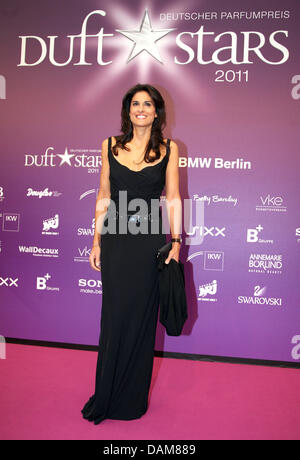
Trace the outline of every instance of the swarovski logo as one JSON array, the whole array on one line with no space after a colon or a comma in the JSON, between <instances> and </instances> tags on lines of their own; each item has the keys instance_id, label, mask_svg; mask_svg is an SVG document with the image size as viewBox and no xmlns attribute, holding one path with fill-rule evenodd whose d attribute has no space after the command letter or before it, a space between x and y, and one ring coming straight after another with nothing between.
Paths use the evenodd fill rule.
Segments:
<instances>
[{"instance_id":1,"label":"swarovski logo","mask_svg":"<svg viewBox=\"0 0 300 460\"><path fill-rule=\"evenodd\" d=\"M265 296L267 288L268 287L264 286L257 285L256 287L255 285L253 292L253 296L244 296L242 295L238 296L238 303L241 304L260 305L273 306L277 306L281 307L283 305L282 302L282 298L277 297L267 297Z\"/></svg>"}]
</instances>

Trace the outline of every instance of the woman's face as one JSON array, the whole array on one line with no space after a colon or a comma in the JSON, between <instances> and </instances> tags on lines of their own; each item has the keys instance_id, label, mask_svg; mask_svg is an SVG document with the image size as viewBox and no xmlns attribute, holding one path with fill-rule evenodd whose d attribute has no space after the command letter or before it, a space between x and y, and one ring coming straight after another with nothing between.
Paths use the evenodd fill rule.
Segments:
<instances>
[{"instance_id":1,"label":"woman's face","mask_svg":"<svg viewBox=\"0 0 300 460\"><path fill-rule=\"evenodd\" d=\"M132 97L129 114L132 124L138 126L145 126L152 125L153 121L157 116L154 102L149 94L145 91L138 92Z\"/></svg>"}]
</instances>

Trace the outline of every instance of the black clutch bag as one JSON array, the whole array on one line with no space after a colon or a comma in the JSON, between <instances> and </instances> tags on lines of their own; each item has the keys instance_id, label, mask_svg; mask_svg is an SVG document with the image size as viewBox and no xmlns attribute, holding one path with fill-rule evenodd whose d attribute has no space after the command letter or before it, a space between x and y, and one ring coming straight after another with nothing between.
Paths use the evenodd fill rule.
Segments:
<instances>
[{"instance_id":1,"label":"black clutch bag","mask_svg":"<svg viewBox=\"0 0 300 460\"><path fill-rule=\"evenodd\" d=\"M160 321L162 325L166 328L166 331L169 336L178 336L181 334L183 326L188 316L187 311L187 305L185 287L184 267L181 261L177 262L173 257L168 264L164 264L172 247L172 243L170 242L160 248L157 253L159 276L159 285Z\"/></svg>"},{"instance_id":2,"label":"black clutch bag","mask_svg":"<svg viewBox=\"0 0 300 460\"><path fill-rule=\"evenodd\" d=\"M172 247L172 243L170 242L169 242L166 244L158 249L157 255L158 261L158 269L162 271L163 265L168 256L169 252L170 251Z\"/></svg>"}]
</instances>

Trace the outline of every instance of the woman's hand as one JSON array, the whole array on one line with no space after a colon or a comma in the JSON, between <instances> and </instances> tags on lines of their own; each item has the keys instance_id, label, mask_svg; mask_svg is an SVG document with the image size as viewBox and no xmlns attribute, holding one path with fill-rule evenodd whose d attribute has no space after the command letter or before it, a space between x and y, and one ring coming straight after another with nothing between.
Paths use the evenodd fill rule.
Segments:
<instances>
[{"instance_id":1,"label":"woman's hand","mask_svg":"<svg viewBox=\"0 0 300 460\"><path fill-rule=\"evenodd\" d=\"M173 243L171 250L170 250L167 258L165 261L166 264L168 264L173 257L175 259L178 264L179 260L179 255L181 244L178 242L174 242L176 243Z\"/></svg>"},{"instance_id":2,"label":"woman's hand","mask_svg":"<svg viewBox=\"0 0 300 460\"><path fill-rule=\"evenodd\" d=\"M100 246L93 246L90 253L89 260L90 264L93 269L97 271L101 271L100 262L100 258L101 250Z\"/></svg>"}]
</instances>

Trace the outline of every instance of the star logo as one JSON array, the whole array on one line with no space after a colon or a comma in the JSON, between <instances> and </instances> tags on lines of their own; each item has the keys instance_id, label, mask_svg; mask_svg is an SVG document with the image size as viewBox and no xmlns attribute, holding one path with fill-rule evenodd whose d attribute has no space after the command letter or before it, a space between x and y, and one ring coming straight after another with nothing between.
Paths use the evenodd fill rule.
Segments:
<instances>
[{"instance_id":1,"label":"star logo","mask_svg":"<svg viewBox=\"0 0 300 460\"><path fill-rule=\"evenodd\" d=\"M59 165L60 166L65 163L66 163L72 167L70 159L75 155L73 154L68 154L68 150L66 147L64 154L57 154L57 156L61 158L61 161Z\"/></svg>"},{"instance_id":2,"label":"star logo","mask_svg":"<svg viewBox=\"0 0 300 460\"><path fill-rule=\"evenodd\" d=\"M157 47L156 42L170 32L177 29L165 29L153 31L149 16L147 8L146 10L139 31L125 31L117 29L116 30L134 42L134 44L129 57L127 63L143 51L146 51L157 60L162 63L162 61Z\"/></svg>"}]
</instances>

